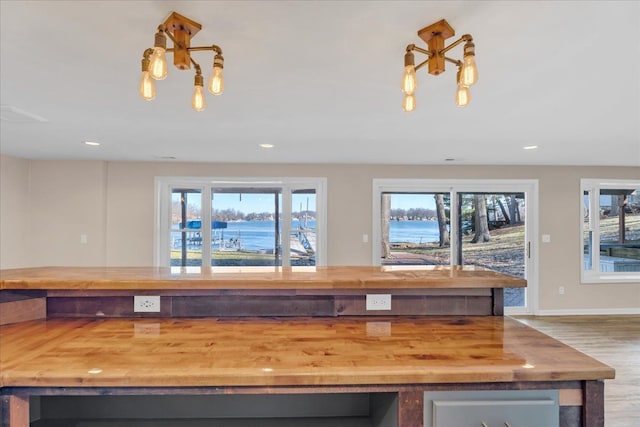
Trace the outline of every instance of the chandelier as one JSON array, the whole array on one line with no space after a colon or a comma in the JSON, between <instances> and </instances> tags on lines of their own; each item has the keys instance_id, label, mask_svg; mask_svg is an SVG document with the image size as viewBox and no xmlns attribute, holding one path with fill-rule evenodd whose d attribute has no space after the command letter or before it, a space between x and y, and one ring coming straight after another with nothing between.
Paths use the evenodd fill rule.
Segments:
<instances>
[{"instance_id":1,"label":"chandelier","mask_svg":"<svg viewBox=\"0 0 640 427\"><path fill-rule=\"evenodd\" d=\"M401 87L405 95L403 103L403 110L407 112L413 111L416 105L415 94L417 83L416 71L428 64L428 74L438 75L445 71L445 61L451 62L458 67L457 78L457 88L455 98L456 105L463 107L469 103L470 98L469 87L477 82L477 71L475 61L475 46L471 35L466 34L445 48L445 40L455 35L455 30L443 19L418 31L418 36L428 44L428 51L413 44L407 46L404 58L404 69ZM464 42L463 61L450 58L444 55L450 50ZM414 51L426 55L427 59L415 66Z\"/></svg>"},{"instance_id":2,"label":"chandelier","mask_svg":"<svg viewBox=\"0 0 640 427\"><path fill-rule=\"evenodd\" d=\"M181 70L190 69L192 63L195 69L194 90L192 98L192 106L195 111L203 111L206 105L204 94L204 81L200 65L190 57L192 51L215 51L211 76L208 85L208 91L214 95L221 95L224 89L223 70L224 61L221 48L216 45L201 47L190 47L191 38L202 28L200 24L175 12L173 12L157 30L153 49L149 48L144 51L142 62L142 76L139 88L140 96L147 101L155 98L156 92L154 80L164 80L167 75L167 69L166 52L173 53L174 65ZM173 42L173 48L167 48L167 36Z\"/></svg>"}]
</instances>

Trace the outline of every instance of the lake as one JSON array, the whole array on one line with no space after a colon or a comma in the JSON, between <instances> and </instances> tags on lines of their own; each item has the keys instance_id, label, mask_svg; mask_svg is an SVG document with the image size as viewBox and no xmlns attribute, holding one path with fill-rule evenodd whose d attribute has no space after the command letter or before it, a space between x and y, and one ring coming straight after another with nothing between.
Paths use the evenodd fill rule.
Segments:
<instances>
[{"instance_id":1,"label":"lake","mask_svg":"<svg viewBox=\"0 0 640 427\"><path fill-rule=\"evenodd\" d=\"M239 221L237 222L227 222L227 229L218 229L214 231L216 238L220 238L227 242L230 239L238 239L242 249L251 250L266 250L274 248L274 240L275 236L274 221ZM390 224L390 242L403 242L416 243L437 242L439 238L437 221L392 221ZM315 228L315 221L308 221L308 228ZM298 220L292 221L292 229L298 227ZM181 233L175 233L175 238L179 239Z\"/></svg>"}]
</instances>

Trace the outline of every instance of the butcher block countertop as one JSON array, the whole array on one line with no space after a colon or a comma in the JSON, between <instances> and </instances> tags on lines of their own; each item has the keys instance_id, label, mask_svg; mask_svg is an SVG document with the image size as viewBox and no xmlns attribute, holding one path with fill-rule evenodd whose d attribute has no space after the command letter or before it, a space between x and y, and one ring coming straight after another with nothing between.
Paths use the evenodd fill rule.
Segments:
<instances>
[{"instance_id":1,"label":"butcher block countertop","mask_svg":"<svg viewBox=\"0 0 640 427\"><path fill-rule=\"evenodd\" d=\"M186 319L53 319L24 322L0 327L0 387L101 387L282 386L507 382L583 380L614 378L614 369L511 318L495 316L439 317L319 318L272 319L264 318L226 319L214 318Z\"/></svg>"},{"instance_id":2,"label":"butcher block countertop","mask_svg":"<svg viewBox=\"0 0 640 427\"><path fill-rule=\"evenodd\" d=\"M0 290L130 290L134 289L157 290L190 289L194 290L291 289L307 290L312 289L338 290L351 289L370 289L489 288L526 287L526 280L473 266L343 266L324 267L46 267L0 270Z\"/></svg>"}]
</instances>

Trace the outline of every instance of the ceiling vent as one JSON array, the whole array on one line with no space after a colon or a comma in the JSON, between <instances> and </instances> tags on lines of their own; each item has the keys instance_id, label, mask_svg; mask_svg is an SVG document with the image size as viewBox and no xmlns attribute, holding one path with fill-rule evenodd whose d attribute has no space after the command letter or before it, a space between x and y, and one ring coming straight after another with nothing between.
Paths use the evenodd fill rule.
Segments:
<instances>
[{"instance_id":1,"label":"ceiling vent","mask_svg":"<svg viewBox=\"0 0 640 427\"><path fill-rule=\"evenodd\" d=\"M1 110L0 119L2 122L19 123L28 123L49 122L46 118L40 116L20 109L16 107L7 105L2 105L0 108Z\"/></svg>"}]
</instances>

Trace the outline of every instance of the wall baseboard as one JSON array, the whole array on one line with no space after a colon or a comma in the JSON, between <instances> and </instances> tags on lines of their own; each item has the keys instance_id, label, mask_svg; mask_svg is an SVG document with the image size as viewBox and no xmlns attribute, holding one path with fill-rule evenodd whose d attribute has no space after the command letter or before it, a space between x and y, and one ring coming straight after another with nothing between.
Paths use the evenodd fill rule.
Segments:
<instances>
[{"instance_id":1,"label":"wall baseboard","mask_svg":"<svg viewBox=\"0 0 640 427\"><path fill-rule=\"evenodd\" d=\"M537 316L551 316L574 315L640 315L640 308L621 308L617 309L590 309L546 310L537 310L535 314Z\"/></svg>"}]
</instances>

